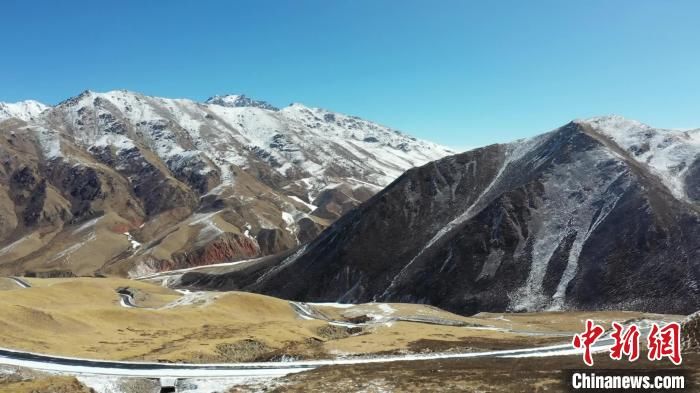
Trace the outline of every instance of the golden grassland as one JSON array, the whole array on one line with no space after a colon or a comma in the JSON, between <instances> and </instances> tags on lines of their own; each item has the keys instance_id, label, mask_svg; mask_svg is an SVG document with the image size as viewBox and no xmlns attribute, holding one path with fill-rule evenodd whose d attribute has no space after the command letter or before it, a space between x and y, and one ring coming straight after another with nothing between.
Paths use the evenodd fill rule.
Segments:
<instances>
[{"instance_id":1,"label":"golden grassland","mask_svg":"<svg viewBox=\"0 0 700 393\"><path fill-rule=\"evenodd\" d=\"M276 387L266 390L273 393L318 392L470 392L497 393L570 392L567 370L585 369L580 356L561 356L532 359L494 358L414 361L408 362L393 362L359 365L328 366L297 374L293 374L281 379ZM683 392L700 392L700 354L690 353L684 355L684 363L680 366L674 366L667 362L649 362L644 353L637 362L612 361L606 352L594 355L595 367L588 370L594 373L596 369L643 370L666 369L684 370L687 387ZM228 393L237 393L262 391L255 386L241 386L230 389ZM620 371L620 375L625 375L626 371Z\"/></svg>"},{"instance_id":2,"label":"golden grassland","mask_svg":"<svg viewBox=\"0 0 700 393\"><path fill-rule=\"evenodd\" d=\"M123 279L78 278L74 279L30 279L33 288L4 291L0 297L0 346L49 353L93 358L172 361L217 359L217 345L262 337L270 347L281 347L300 338L313 336L313 330L324 323L315 321L300 321L287 302L263 296L244 293L229 293L211 294L207 304L195 300L194 304L172 304L183 296L161 287ZM123 308L115 291L120 287L130 287L145 294L140 297L148 299L145 305L158 309Z\"/></svg>"},{"instance_id":3,"label":"golden grassland","mask_svg":"<svg viewBox=\"0 0 700 393\"><path fill-rule=\"evenodd\" d=\"M393 304L388 305L366 304L347 308L316 306L317 310L332 320L351 320L368 315L378 315L382 317L429 318L461 323L465 326L449 326L429 323L388 320L353 329L330 325L326 321L302 319L288 301L262 295L240 292L208 292L185 294L145 282L114 278L66 278L62 279L26 279L33 287L25 289L9 286L0 293L0 347L13 348L51 354L113 360L142 360L168 362L226 362L275 360L287 355L302 358L326 358L341 354L350 355L386 353L513 348L568 341L571 335L580 331L587 317L601 322L639 318L644 314L607 312L589 313L480 314L473 317L463 317L425 305ZM116 290L127 286L135 295L136 304L144 308L126 308L121 306ZM652 316L656 318L680 319L674 316Z\"/></svg>"},{"instance_id":4,"label":"golden grassland","mask_svg":"<svg viewBox=\"0 0 700 393\"><path fill-rule=\"evenodd\" d=\"M12 290L20 288L19 285L12 280L8 278L2 277L0 277L0 291L8 290Z\"/></svg>"},{"instance_id":5,"label":"golden grassland","mask_svg":"<svg viewBox=\"0 0 700 393\"><path fill-rule=\"evenodd\" d=\"M0 393L91 393L93 391L82 384L74 377L64 376L46 376L20 381L4 381L0 378Z\"/></svg>"}]
</instances>

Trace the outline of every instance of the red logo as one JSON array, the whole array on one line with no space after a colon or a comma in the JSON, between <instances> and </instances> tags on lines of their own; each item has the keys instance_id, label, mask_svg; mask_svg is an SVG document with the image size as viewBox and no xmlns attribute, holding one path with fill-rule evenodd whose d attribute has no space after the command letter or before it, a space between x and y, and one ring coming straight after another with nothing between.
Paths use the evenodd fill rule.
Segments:
<instances>
[{"instance_id":1,"label":"red logo","mask_svg":"<svg viewBox=\"0 0 700 393\"><path fill-rule=\"evenodd\" d=\"M614 331L611 336L616 342L610 350L610 357L614 360L621 360L623 354L628 356L629 361L633 362L639 358L639 339L640 333L637 325L633 324L626 330L624 330L623 326L616 322L612 323Z\"/></svg>"},{"instance_id":2,"label":"red logo","mask_svg":"<svg viewBox=\"0 0 700 393\"><path fill-rule=\"evenodd\" d=\"M578 349L584 349L584 354L583 358L585 363L589 366L593 366L593 362L591 350L591 346L597 341L604 332L604 328L596 324L590 319L586 321L586 331L580 335L575 335L573 339L573 346Z\"/></svg>"},{"instance_id":3,"label":"red logo","mask_svg":"<svg viewBox=\"0 0 700 393\"><path fill-rule=\"evenodd\" d=\"M682 361L680 346L680 333L681 329L680 324L676 322L672 322L659 329L659 325L653 324L647 339L649 348L648 359L652 361L660 360L666 357L672 361L675 365L680 365Z\"/></svg>"},{"instance_id":4,"label":"red logo","mask_svg":"<svg viewBox=\"0 0 700 393\"><path fill-rule=\"evenodd\" d=\"M648 348L648 359L652 361L661 360L667 357L674 365L680 365L682 361L680 346L680 336L681 328L679 323L671 322L661 327L655 323L651 324L647 338ZM640 357L640 342L641 330L637 324L631 324L625 329L620 323L612 322L613 331L609 337L615 341L609 350L609 357L614 360L621 360L625 355L631 363ZM589 319L586 323L586 330L582 333L574 336L573 341L574 348L583 350L583 360L586 365L593 366L592 354L594 345L603 335L606 330Z\"/></svg>"}]
</instances>

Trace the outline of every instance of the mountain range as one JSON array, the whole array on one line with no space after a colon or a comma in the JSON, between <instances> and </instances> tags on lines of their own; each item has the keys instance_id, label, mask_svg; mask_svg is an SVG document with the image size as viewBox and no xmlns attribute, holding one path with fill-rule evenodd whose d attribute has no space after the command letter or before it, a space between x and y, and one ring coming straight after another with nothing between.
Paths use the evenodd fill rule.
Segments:
<instances>
[{"instance_id":1,"label":"mountain range","mask_svg":"<svg viewBox=\"0 0 700 393\"><path fill-rule=\"evenodd\" d=\"M353 116L295 104L281 108L241 95L214 96L204 102L154 97L123 90L100 93L87 91L51 107L32 100L0 106L0 273L50 276L108 274L136 276L154 272L271 255L291 250L316 238L320 232L339 217L366 200L410 168L455 153L446 148Z\"/></svg>"},{"instance_id":2,"label":"mountain range","mask_svg":"<svg viewBox=\"0 0 700 393\"><path fill-rule=\"evenodd\" d=\"M281 108L241 95L215 96L203 102L153 97L123 90L100 93L88 91L50 107L34 101L0 105L0 273L48 276L77 275L116 275L138 277L184 268L168 285L198 289L245 290L295 300L358 303L378 301L425 303L463 314L490 311L593 310L615 309L687 314L700 309L700 130L663 130L615 115L574 121L552 131L527 139L492 145L459 153L359 118L297 104ZM227 263L212 270L206 266Z\"/></svg>"},{"instance_id":3,"label":"mountain range","mask_svg":"<svg viewBox=\"0 0 700 393\"><path fill-rule=\"evenodd\" d=\"M264 259L218 272L188 271L173 284L197 288L242 289L290 299L358 303L376 301L431 304L463 315L484 311L597 310L615 309L687 314L700 309L700 130L661 130L616 115L575 121L536 137L505 144L492 145L444 158L408 171L382 191L339 219L312 242L275 259Z\"/></svg>"}]
</instances>

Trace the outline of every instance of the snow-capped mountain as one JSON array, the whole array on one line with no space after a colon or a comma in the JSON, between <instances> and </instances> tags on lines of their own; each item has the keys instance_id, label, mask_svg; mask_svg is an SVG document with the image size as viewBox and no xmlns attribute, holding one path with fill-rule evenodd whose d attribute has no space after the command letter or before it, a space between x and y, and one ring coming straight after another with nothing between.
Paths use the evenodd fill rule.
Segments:
<instances>
[{"instance_id":1,"label":"snow-capped mountain","mask_svg":"<svg viewBox=\"0 0 700 393\"><path fill-rule=\"evenodd\" d=\"M28 100L15 103L6 103L0 102L0 121L11 118L17 118L26 121L30 121L39 116L44 111L49 108L49 107L39 102L32 100Z\"/></svg>"},{"instance_id":2,"label":"snow-capped mountain","mask_svg":"<svg viewBox=\"0 0 700 393\"><path fill-rule=\"evenodd\" d=\"M389 128L354 117L297 104L280 109L244 96L215 96L203 103L182 99L159 98L122 90L103 93L88 91L50 107L33 102L0 105L0 131L4 137L0 145L0 156L7 162L1 177L4 193L0 195L4 228L0 233L0 256L5 270L63 270L88 274L100 269L130 274L261 256L283 251L314 238L322 228L394 180L405 170L452 153L444 147L416 139ZM99 249L101 257L87 256Z\"/></svg>"},{"instance_id":3,"label":"snow-capped mountain","mask_svg":"<svg viewBox=\"0 0 700 393\"><path fill-rule=\"evenodd\" d=\"M686 184L697 178L699 167L692 165L697 161L700 148L700 129L688 130L672 130L656 129L637 121L626 119L620 116L609 116L589 119L581 122L588 124L613 141L641 164L645 166L664 183L667 188L679 199L690 201L700 201L700 189L695 186Z\"/></svg>"},{"instance_id":4,"label":"snow-capped mountain","mask_svg":"<svg viewBox=\"0 0 700 393\"><path fill-rule=\"evenodd\" d=\"M246 168L262 162L271 169L269 175L279 182L296 181L298 186L308 187L312 194L329 185L328 178L345 178L350 181L365 182L382 188L406 169L446 155L451 151L435 144L418 140L391 129L357 118L297 104L278 110L262 108L265 104L239 96L228 96L208 100L211 104L203 104L187 100L178 100L150 97L125 91L98 93L88 91L75 98L63 102L45 116L50 120L58 120L56 126L84 147L141 143L154 152L165 162L175 166L184 162L198 162L202 174L215 174L223 180L230 180L230 164Z\"/></svg>"},{"instance_id":5,"label":"snow-capped mountain","mask_svg":"<svg viewBox=\"0 0 700 393\"><path fill-rule=\"evenodd\" d=\"M186 273L181 282L188 285L221 288L239 288L297 300L350 302L391 301L426 303L466 314L482 311L522 311L576 309L622 309L687 314L700 308L700 153L699 132L657 129L616 116L575 121L549 133L503 145L493 145L452 156L410 170L367 202L338 220L315 240L275 263L218 275Z\"/></svg>"}]
</instances>

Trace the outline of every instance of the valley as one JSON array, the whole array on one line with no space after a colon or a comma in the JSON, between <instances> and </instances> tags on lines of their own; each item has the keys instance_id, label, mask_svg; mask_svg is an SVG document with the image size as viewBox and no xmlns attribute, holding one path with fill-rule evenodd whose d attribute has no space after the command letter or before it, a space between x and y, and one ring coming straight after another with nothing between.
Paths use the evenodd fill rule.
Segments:
<instances>
[{"instance_id":1,"label":"valley","mask_svg":"<svg viewBox=\"0 0 700 393\"><path fill-rule=\"evenodd\" d=\"M700 393L700 109L700 23L700 1L362 1L162 1L0 1L0 383L0 393L534 393L615 392Z\"/></svg>"},{"instance_id":2,"label":"valley","mask_svg":"<svg viewBox=\"0 0 700 393\"><path fill-rule=\"evenodd\" d=\"M31 391L52 385L67 392L93 389L99 393L152 392L174 387L178 392L243 391L402 391L453 390L501 391L562 390L562 371L547 374L546 369L581 366L580 352L570 342L589 319L610 328L612 322L637 323L645 336L653 323L682 322L688 370L697 363L697 320L687 316L700 308L698 287L700 130L662 130L614 115L575 121L537 136L459 153L358 118L295 103L282 109L241 95L216 96L204 102L154 97L123 90L100 93L88 91L52 106L29 102L0 106L0 187L0 332L0 391ZM609 329L593 349L600 363L613 367L601 354L613 344Z\"/></svg>"},{"instance_id":3,"label":"valley","mask_svg":"<svg viewBox=\"0 0 700 393\"><path fill-rule=\"evenodd\" d=\"M387 303L349 304L296 302L243 292L177 292L163 287L131 280L107 278L68 278L64 279L25 279L32 287L6 289L0 298L0 325L4 333L0 339L0 347L45 354L93 359L177 363L230 363L271 361L285 359L302 360L441 352L501 350L566 343L587 317L602 321L644 319L669 321L680 320L682 316L648 314L631 312L530 313L518 314L485 313L464 317L424 305ZM131 294L133 305L123 304L118 292Z\"/></svg>"},{"instance_id":4,"label":"valley","mask_svg":"<svg viewBox=\"0 0 700 393\"><path fill-rule=\"evenodd\" d=\"M507 370L531 373L527 360L507 359L514 356L545 357L540 370L545 370L550 358L559 363L562 356L574 365L580 362L578 351L571 349L570 339L581 330L582 321L589 318L608 327L612 321L628 321L644 325L645 321L667 322L685 320L685 316L621 312L480 313L470 317L455 315L430 306L395 303L344 304L336 303L305 303L240 292L204 292L176 291L149 283L115 278L25 278L26 287L8 277L0 297L0 325L4 333L0 340L0 365L5 364L6 383L0 377L0 386L29 387L49 383L94 387L100 392L109 392L118 387L141 386L144 392L156 391L161 384L155 376L172 375L179 385L204 388L204 379L218 374L219 386L228 386L235 391L255 391L274 388L278 391L295 391L300 388L328 389L329 383L342 385L361 377L364 385L412 391L406 383L417 378L415 389L476 386ZM444 370L446 381L420 377L427 368ZM556 375L542 381L530 374L531 383L560 384ZM90 360L83 368L66 366L78 359ZM49 373L44 376L23 371L22 365ZM53 376L66 374L78 376L79 383ZM126 362L122 371L116 367L108 361ZM42 356L58 356L53 360L42 364ZM240 367L264 367L259 371L246 371ZM461 377L451 374L464 369L471 370ZM149 363L155 367L155 373L146 372ZM499 360L473 361L472 357Z\"/></svg>"}]
</instances>

